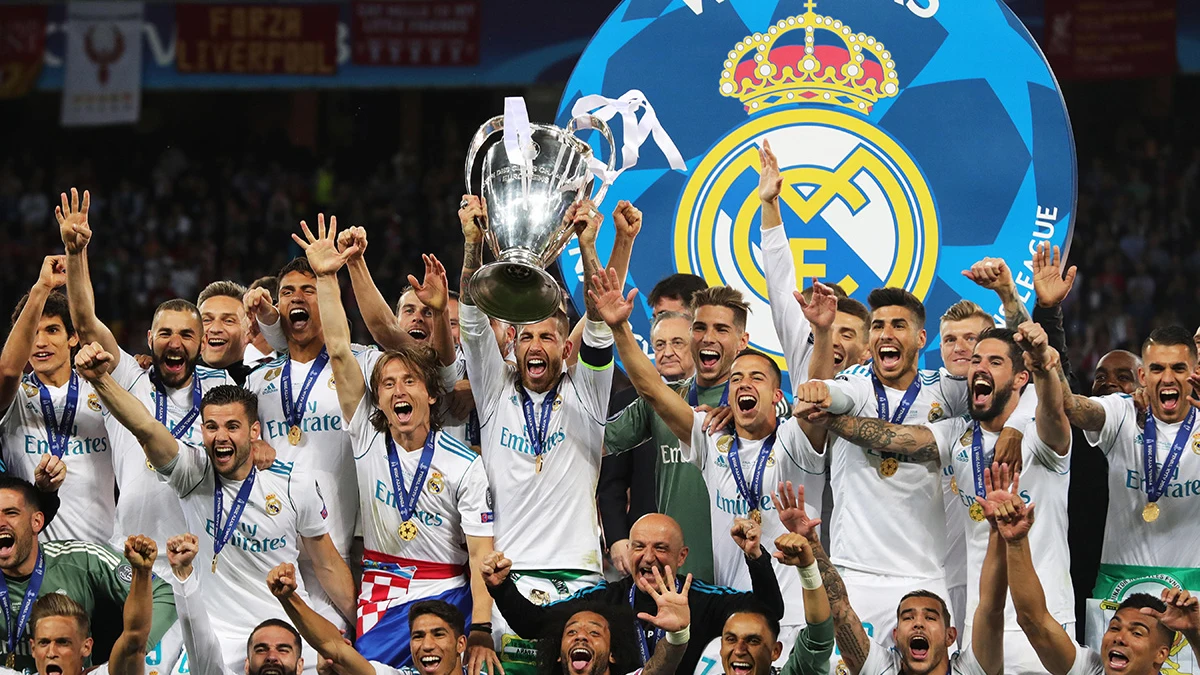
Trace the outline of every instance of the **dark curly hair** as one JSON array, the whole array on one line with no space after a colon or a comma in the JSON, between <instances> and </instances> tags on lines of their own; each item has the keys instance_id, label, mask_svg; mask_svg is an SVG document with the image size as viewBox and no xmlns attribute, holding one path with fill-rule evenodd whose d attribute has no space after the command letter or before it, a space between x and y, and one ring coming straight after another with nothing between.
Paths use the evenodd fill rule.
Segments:
<instances>
[{"instance_id":1,"label":"dark curly hair","mask_svg":"<svg viewBox=\"0 0 1200 675\"><path fill-rule=\"evenodd\" d=\"M604 618L608 623L610 634L610 655L613 661L609 673L631 673L642 666L640 652L636 642L636 626L631 608L626 605L613 605L591 602L570 602L561 607L554 607L555 612L548 624L548 629L538 641L537 654L537 675L562 675L565 671L560 660L562 639L567 624L572 617L583 612L593 612Z\"/></svg>"},{"instance_id":2,"label":"dark curly hair","mask_svg":"<svg viewBox=\"0 0 1200 675\"><path fill-rule=\"evenodd\" d=\"M370 417L370 421L374 429L380 433L388 433L388 424L385 414L379 405L378 388L383 372L387 365L394 361L401 361L423 381L429 397L440 402L445 394L441 382L438 359L434 348L426 346L385 351L372 370L369 383L372 398L375 408ZM442 406L431 402L430 409L430 430L435 431L442 429Z\"/></svg>"}]
</instances>

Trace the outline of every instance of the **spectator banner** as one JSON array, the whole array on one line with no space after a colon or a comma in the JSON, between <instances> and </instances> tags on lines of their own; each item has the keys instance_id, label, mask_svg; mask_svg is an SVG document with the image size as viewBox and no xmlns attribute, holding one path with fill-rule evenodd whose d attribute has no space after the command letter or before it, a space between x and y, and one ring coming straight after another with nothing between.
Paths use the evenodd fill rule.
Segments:
<instances>
[{"instance_id":1,"label":"spectator banner","mask_svg":"<svg viewBox=\"0 0 1200 675\"><path fill-rule=\"evenodd\" d=\"M263 75L310 75L332 76L337 74L337 5L231 5L179 4L176 8L176 67L180 73L213 73Z\"/></svg>"},{"instance_id":2,"label":"spectator banner","mask_svg":"<svg viewBox=\"0 0 1200 675\"><path fill-rule=\"evenodd\" d=\"M46 33L46 8L39 6L0 6L0 98L12 98L24 96L32 89L41 71Z\"/></svg>"},{"instance_id":3,"label":"spectator banner","mask_svg":"<svg viewBox=\"0 0 1200 675\"><path fill-rule=\"evenodd\" d=\"M65 73L62 101L61 122L63 126L89 126L132 123L137 122L140 111L143 3L139 2L72 2L68 4L66 28L67 38Z\"/></svg>"},{"instance_id":4,"label":"spectator banner","mask_svg":"<svg viewBox=\"0 0 1200 675\"><path fill-rule=\"evenodd\" d=\"M480 0L413 0L404 2L352 2L352 56L354 63L361 65L410 66L454 66L471 65L479 63Z\"/></svg>"},{"instance_id":5,"label":"spectator banner","mask_svg":"<svg viewBox=\"0 0 1200 675\"><path fill-rule=\"evenodd\" d=\"M624 0L589 42L565 89L556 123L566 125L575 102L585 95L616 96L633 88L642 91L687 162L687 172L672 171L661 152L643 149L636 167L620 176L607 194L604 210L627 198L644 212L645 222L630 264L628 284L646 291L671 272L690 273L741 290L753 308L747 328L752 346L770 354L786 367L771 319L761 248L758 147L769 138L784 175L783 220L800 287L816 277L839 284L861 302L874 287L904 287L925 302L928 312L925 362L940 365L938 316L963 297L999 314L997 297L960 274L983 256L1003 256L1011 265L1023 301L1032 304L1031 251L1041 240L1064 246L1070 238L1077 186L1074 146L1065 104L1051 70L1027 31L1001 0L935 1L763 0L692 0L654 5ZM569 289L583 303L578 244L571 244L559 262ZM634 317L634 332L648 337L650 311L643 293ZM609 251L614 230L602 227L598 250ZM612 125L619 137L627 125Z\"/></svg>"},{"instance_id":6,"label":"spectator banner","mask_svg":"<svg viewBox=\"0 0 1200 675\"><path fill-rule=\"evenodd\" d=\"M1176 70L1177 17L1175 0L1045 0L1046 21L1043 42L1046 54L1060 77L1067 79L1131 78L1173 74Z\"/></svg>"}]
</instances>

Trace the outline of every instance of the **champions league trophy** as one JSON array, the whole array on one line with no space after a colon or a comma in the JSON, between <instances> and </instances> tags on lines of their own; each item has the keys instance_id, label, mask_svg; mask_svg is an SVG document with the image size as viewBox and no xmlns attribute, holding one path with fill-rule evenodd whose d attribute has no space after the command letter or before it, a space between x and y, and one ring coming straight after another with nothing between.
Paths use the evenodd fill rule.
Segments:
<instances>
[{"instance_id":1,"label":"champions league trophy","mask_svg":"<svg viewBox=\"0 0 1200 675\"><path fill-rule=\"evenodd\" d=\"M614 171L618 149L606 120L619 113L625 122L622 172L637 162L637 147L652 134L674 168L683 169L683 161L639 92L631 92L616 100L591 95L578 101L565 128L552 125L530 124L523 99L507 98L504 115L492 118L479 128L470 143L465 164L466 192L483 196L487 210L487 221L478 223L495 260L482 266L470 279L470 292L477 307L489 316L514 324L536 323L553 315L563 299L559 284L545 269L564 249L575 231L567 216L570 206L592 194L597 178L601 182L593 200L598 206L619 171ZM574 134L588 130L597 130L609 145L608 164L600 163L589 144ZM647 108L640 124L635 115L637 108ZM594 115L585 110L601 107Z\"/></svg>"}]
</instances>

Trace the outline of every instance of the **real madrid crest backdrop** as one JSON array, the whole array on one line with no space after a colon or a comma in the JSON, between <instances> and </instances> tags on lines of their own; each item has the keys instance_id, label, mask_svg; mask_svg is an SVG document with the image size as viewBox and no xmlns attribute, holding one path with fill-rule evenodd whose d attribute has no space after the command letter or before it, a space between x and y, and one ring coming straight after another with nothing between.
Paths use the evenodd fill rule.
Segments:
<instances>
[{"instance_id":1,"label":"real madrid crest backdrop","mask_svg":"<svg viewBox=\"0 0 1200 675\"><path fill-rule=\"evenodd\" d=\"M993 293L976 287L960 273L983 256L1000 256L1012 264L1023 299L1032 304L1031 249L1043 239L1065 247L1070 238L1077 183L1073 140L1063 98L1040 50L1016 16L999 0L627 0L618 6L588 45L568 83L559 110L559 124L566 124L574 101L587 94L617 96L633 88L644 92L687 162L687 172L671 171L658 150L644 151L637 167L619 176L606 198L605 211L622 198L632 200L646 215L633 256L628 284L644 290L633 328L642 337L650 332L645 295L657 280L673 272L686 272L742 290L751 302L750 342L784 364L771 322L759 248L758 147L768 138L782 166L784 221L802 287L814 277L835 282L863 302L871 289L885 285L907 288L927 304L928 363L939 365L937 319L952 303L967 297L999 315L999 303ZM561 260L569 290L582 303L577 244ZM612 228L603 228L598 248L611 248Z\"/></svg>"}]
</instances>

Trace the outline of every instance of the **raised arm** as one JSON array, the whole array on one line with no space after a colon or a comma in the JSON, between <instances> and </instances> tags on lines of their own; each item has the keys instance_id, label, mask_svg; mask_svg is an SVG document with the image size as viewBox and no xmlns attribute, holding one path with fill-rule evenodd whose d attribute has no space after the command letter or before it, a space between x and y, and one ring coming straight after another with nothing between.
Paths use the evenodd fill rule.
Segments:
<instances>
[{"instance_id":1,"label":"raised arm","mask_svg":"<svg viewBox=\"0 0 1200 675\"><path fill-rule=\"evenodd\" d=\"M92 233L88 219L90 204L90 193L85 190L80 204L78 191L72 187L70 201L64 192L60 195L61 205L55 207L55 215L60 227L60 233L66 252L67 287L71 318L81 343L99 342L104 351L112 355L114 367L120 360L120 350L117 341L107 326L95 314L95 302L88 264L87 247Z\"/></svg>"},{"instance_id":2,"label":"raised arm","mask_svg":"<svg viewBox=\"0 0 1200 675\"><path fill-rule=\"evenodd\" d=\"M608 260L608 267L615 269L623 289L626 279L634 242L642 224L642 213L626 200L621 200L612 214L615 228L613 247ZM585 318L576 322L569 337L572 345L580 345L584 334ZM566 366L575 365L578 358L578 350L573 350L568 356Z\"/></svg>"},{"instance_id":3,"label":"raised arm","mask_svg":"<svg viewBox=\"0 0 1200 675\"><path fill-rule=\"evenodd\" d=\"M433 314L431 341L438 355L439 363L442 367L453 365L457 359L448 310L449 299L447 275L444 266L434 255L423 253L422 258L425 266L424 281L418 281L414 275L408 275L408 280L418 298Z\"/></svg>"},{"instance_id":4,"label":"raised arm","mask_svg":"<svg viewBox=\"0 0 1200 675\"><path fill-rule=\"evenodd\" d=\"M175 459L179 451L177 441L170 431L158 421L136 397L119 385L110 373L116 362L116 357L103 349L97 341L80 348L75 358L76 369L79 375L90 382L103 404L117 421L134 435L142 447L149 462L157 469L165 467Z\"/></svg>"},{"instance_id":5,"label":"raised arm","mask_svg":"<svg viewBox=\"0 0 1200 675\"><path fill-rule=\"evenodd\" d=\"M1025 364L1032 374L1038 399L1035 421L1039 438L1060 456L1068 455L1071 444L1071 428L1063 407L1064 393L1070 393L1057 376L1059 369L1058 353L1049 345L1047 333L1039 324L1028 322L1021 325L1017 334L1018 342L1025 351Z\"/></svg>"},{"instance_id":6,"label":"raised arm","mask_svg":"<svg viewBox=\"0 0 1200 675\"><path fill-rule=\"evenodd\" d=\"M1170 630L1180 632L1188 643L1196 660L1200 662L1200 599L1193 595L1187 590L1171 588L1164 588L1161 593L1161 599L1166 606L1166 611L1160 612L1152 608L1141 608L1141 612L1157 619Z\"/></svg>"},{"instance_id":7,"label":"raised arm","mask_svg":"<svg viewBox=\"0 0 1200 675\"><path fill-rule=\"evenodd\" d=\"M483 234L478 223L487 224L487 203L475 195L464 195L458 213L464 238L464 257L460 280L460 303L467 305L474 305L470 282L473 275L482 265Z\"/></svg>"},{"instance_id":8,"label":"raised arm","mask_svg":"<svg viewBox=\"0 0 1200 675\"><path fill-rule=\"evenodd\" d=\"M188 665L193 675L226 675L221 645L211 625L201 593L199 575L194 573L192 563L198 551L198 541L195 535L189 533L171 537L167 543L167 554L175 579L173 585L184 647L188 655Z\"/></svg>"},{"instance_id":9,"label":"raised arm","mask_svg":"<svg viewBox=\"0 0 1200 675\"><path fill-rule=\"evenodd\" d=\"M1054 374L1058 378L1063 396L1063 408L1071 425L1075 426L1085 431L1096 432L1102 431L1105 425L1106 417L1106 410L1101 404L1085 396L1071 393L1070 383L1060 362L1054 369Z\"/></svg>"},{"instance_id":10,"label":"raised arm","mask_svg":"<svg viewBox=\"0 0 1200 675\"><path fill-rule=\"evenodd\" d=\"M624 297L614 269L594 276L588 294L595 311L613 330L614 342L630 379L639 395L645 399L681 442L690 445L693 423L695 416L691 406L663 381L652 363L637 343L628 321L638 289L633 289Z\"/></svg>"},{"instance_id":11,"label":"raised arm","mask_svg":"<svg viewBox=\"0 0 1200 675\"><path fill-rule=\"evenodd\" d=\"M1019 475L1013 477L1012 487L1005 495L1008 499L994 501L989 497L982 506L1006 544L1006 557L1009 590L1013 601L1018 623L1043 665L1051 675L1067 675L1076 660L1076 648L1073 640L1047 609L1044 591L1033 564L1027 536L1034 520L1034 504L1025 505L1019 494Z\"/></svg>"},{"instance_id":12,"label":"raised arm","mask_svg":"<svg viewBox=\"0 0 1200 675\"><path fill-rule=\"evenodd\" d=\"M305 549L311 556L316 577L337 610L348 619L356 616L356 591L350 570L327 533L317 537L301 537Z\"/></svg>"},{"instance_id":13,"label":"raised arm","mask_svg":"<svg viewBox=\"0 0 1200 675\"><path fill-rule=\"evenodd\" d=\"M1005 261L1000 258L986 257L973 265L970 270L963 271L963 275L982 287L994 291L1001 300L1007 328L1015 330L1020 324L1031 321L1029 313L1021 301L1010 269Z\"/></svg>"},{"instance_id":14,"label":"raised arm","mask_svg":"<svg viewBox=\"0 0 1200 675\"><path fill-rule=\"evenodd\" d=\"M988 675L999 675L1004 671L1003 644L1004 618L1008 584L1006 543L997 530L994 517L989 521L992 526L979 580L979 600L974 614L972 633L972 650L977 661ZM1009 484L1009 467L995 462L990 470L985 467L984 476L987 499L977 500L983 502L1003 503L1010 495L1006 492Z\"/></svg>"},{"instance_id":15,"label":"raised arm","mask_svg":"<svg viewBox=\"0 0 1200 675\"><path fill-rule=\"evenodd\" d=\"M125 557L129 562L132 569L132 577L123 611L123 630L114 644L109 657L109 670L114 675L142 675L145 656L153 622L152 567L157 554L157 543L145 535L128 536L125 545Z\"/></svg>"},{"instance_id":16,"label":"raised arm","mask_svg":"<svg viewBox=\"0 0 1200 675\"><path fill-rule=\"evenodd\" d=\"M358 308L372 338L385 349L400 349L413 346L416 342L401 327L395 314L375 283L365 260L365 251L367 247L367 237L364 228L355 226L341 232L338 239L338 248L344 251L358 249L355 253L349 256L346 263Z\"/></svg>"},{"instance_id":17,"label":"raised arm","mask_svg":"<svg viewBox=\"0 0 1200 675\"><path fill-rule=\"evenodd\" d=\"M14 398L36 342L37 330L46 301L54 289L66 284L66 256L47 256L44 260L37 281L30 290L27 301L13 324L0 356L0 411L7 410Z\"/></svg>"},{"instance_id":18,"label":"raised arm","mask_svg":"<svg viewBox=\"0 0 1200 675\"><path fill-rule=\"evenodd\" d=\"M652 585L639 576L634 579L638 587L654 599L657 607L654 616L643 612L637 614L638 619L665 631L664 639L659 640L651 657L642 668L642 675L674 675L686 651L690 638L690 627L691 619L688 595L692 581L691 573L687 576L681 588L677 591L675 583L668 583L666 579L676 580L672 568L667 565L665 576L659 572L657 567L653 568L655 581Z\"/></svg>"},{"instance_id":19,"label":"raised arm","mask_svg":"<svg viewBox=\"0 0 1200 675\"><path fill-rule=\"evenodd\" d=\"M880 419L847 415L829 415L820 411L809 415L809 420L823 426L833 433L857 445L882 451L906 455L919 462L940 461L940 453L936 438L932 431L925 425L898 425ZM821 396L819 392L809 394L809 387L818 388L825 385L822 381L815 381L803 384L805 401L811 403L818 403L807 399ZM802 400L799 393L796 400Z\"/></svg>"},{"instance_id":20,"label":"raised arm","mask_svg":"<svg viewBox=\"0 0 1200 675\"><path fill-rule=\"evenodd\" d=\"M322 658L330 660L345 675L375 675L374 667L344 639L337 627L311 608L295 593L298 587L296 569L292 563L282 563L269 572L266 581L268 588L277 599L302 638L318 652Z\"/></svg>"},{"instance_id":21,"label":"raised arm","mask_svg":"<svg viewBox=\"0 0 1200 675\"><path fill-rule=\"evenodd\" d=\"M355 242L339 251L337 245L337 222L335 216L331 216L327 230L324 214L318 214L318 233L315 237L305 222L301 221L304 238L293 233L292 237L304 251L309 263L317 277L317 297L322 319L322 331L332 367L340 407L344 420L351 421L366 392L366 386L363 374L351 348L351 332L343 305L337 275L343 264L358 251Z\"/></svg>"}]
</instances>

